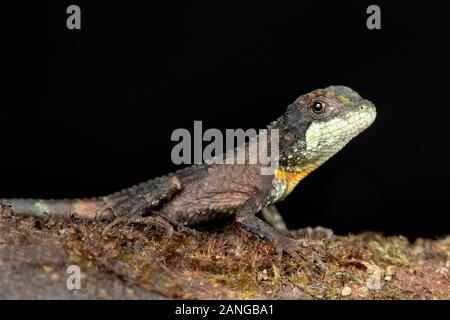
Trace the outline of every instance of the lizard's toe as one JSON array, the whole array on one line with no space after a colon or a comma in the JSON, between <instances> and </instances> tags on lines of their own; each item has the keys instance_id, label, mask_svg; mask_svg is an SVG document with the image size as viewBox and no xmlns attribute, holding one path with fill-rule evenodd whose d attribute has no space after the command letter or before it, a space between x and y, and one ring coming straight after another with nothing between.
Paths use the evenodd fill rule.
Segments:
<instances>
[{"instance_id":1,"label":"lizard's toe","mask_svg":"<svg viewBox=\"0 0 450 320\"><path fill-rule=\"evenodd\" d=\"M102 231L102 235L106 235L114 226L122 224L123 225L128 225L132 224L143 225L145 226L145 230L151 226L155 226L160 228L164 230L164 235L167 240L171 238L173 233L173 228L169 223L158 217L146 216L148 217L134 216L122 216L115 219L105 227Z\"/></svg>"},{"instance_id":2,"label":"lizard's toe","mask_svg":"<svg viewBox=\"0 0 450 320\"><path fill-rule=\"evenodd\" d=\"M305 248L318 248L323 249L325 248L325 244L321 241L320 240L302 239L295 239L294 242L295 240L298 244L299 245Z\"/></svg>"},{"instance_id":3,"label":"lizard's toe","mask_svg":"<svg viewBox=\"0 0 450 320\"><path fill-rule=\"evenodd\" d=\"M296 260L313 261L318 264L321 269L324 264L321 258L325 245L320 241L311 240L307 239L294 239L283 236L279 238L275 244L278 254L279 259L281 259L281 255L283 251L290 255L290 256Z\"/></svg>"}]
</instances>

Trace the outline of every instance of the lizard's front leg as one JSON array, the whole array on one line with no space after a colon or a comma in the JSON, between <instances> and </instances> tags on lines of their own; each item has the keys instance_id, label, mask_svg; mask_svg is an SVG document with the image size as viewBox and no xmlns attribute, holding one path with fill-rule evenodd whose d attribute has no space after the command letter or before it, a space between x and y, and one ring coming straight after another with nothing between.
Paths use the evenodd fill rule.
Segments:
<instances>
[{"instance_id":1,"label":"lizard's front leg","mask_svg":"<svg viewBox=\"0 0 450 320\"><path fill-rule=\"evenodd\" d=\"M287 252L290 255L295 258L305 258L304 248L312 245L316 246L318 245L323 246L323 243L317 243L313 241L309 241L290 238L280 233L271 226L254 215L262 209L265 208L268 202L268 197L262 193L257 193L251 197L238 208L236 212L236 222L241 225L249 231L260 236L274 244L280 259L283 251ZM319 262L320 258L315 257Z\"/></svg>"}]
</instances>

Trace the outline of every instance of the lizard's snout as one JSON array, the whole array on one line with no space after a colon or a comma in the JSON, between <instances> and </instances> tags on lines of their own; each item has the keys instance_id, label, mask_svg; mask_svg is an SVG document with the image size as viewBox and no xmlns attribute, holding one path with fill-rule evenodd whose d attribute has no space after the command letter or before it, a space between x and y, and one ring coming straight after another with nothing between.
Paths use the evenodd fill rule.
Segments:
<instances>
[{"instance_id":1,"label":"lizard's snout","mask_svg":"<svg viewBox=\"0 0 450 320\"><path fill-rule=\"evenodd\" d=\"M358 103L357 108L357 112L363 117L365 121L367 126L371 125L375 119L377 114L376 108L374 104L370 101L368 100L362 99L360 103Z\"/></svg>"}]
</instances>

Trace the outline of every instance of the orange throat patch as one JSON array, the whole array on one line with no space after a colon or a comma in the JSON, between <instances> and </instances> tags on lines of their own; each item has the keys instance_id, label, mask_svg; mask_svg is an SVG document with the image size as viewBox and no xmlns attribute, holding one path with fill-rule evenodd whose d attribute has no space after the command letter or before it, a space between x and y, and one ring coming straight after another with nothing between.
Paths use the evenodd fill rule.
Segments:
<instances>
[{"instance_id":1,"label":"orange throat patch","mask_svg":"<svg viewBox=\"0 0 450 320\"><path fill-rule=\"evenodd\" d=\"M294 188L296 187L298 183L310 173L316 169L315 167L310 167L301 171L295 172L286 171L280 170L276 170L275 172L275 176L278 181L283 183L286 185L286 189L284 193L284 197L291 193Z\"/></svg>"}]
</instances>

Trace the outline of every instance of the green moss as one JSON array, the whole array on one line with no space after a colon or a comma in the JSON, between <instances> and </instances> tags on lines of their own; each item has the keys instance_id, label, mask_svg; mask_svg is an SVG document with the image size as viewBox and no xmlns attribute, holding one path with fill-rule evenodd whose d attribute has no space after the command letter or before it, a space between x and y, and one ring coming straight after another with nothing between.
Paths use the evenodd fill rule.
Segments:
<instances>
[{"instance_id":1,"label":"green moss","mask_svg":"<svg viewBox=\"0 0 450 320\"><path fill-rule=\"evenodd\" d=\"M403 251L402 247L396 242L390 243L386 241L373 240L369 243L369 247L375 255L385 262L396 265L401 266L406 266L410 264L409 260L406 255Z\"/></svg>"},{"instance_id":2,"label":"green moss","mask_svg":"<svg viewBox=\"0 0 450 320\"><path fill-rule=\"evenodd\" d=\"M222 283L227 286L232 290L235 291L238 296L238 299L251 299L256 297L261 290L258 284L256 279L256 275L245 271L243 272L236 272L234 273L230 272L222 274L211 275L210 278L213 281L217 281Z\"/></svg>"}]
</instances>

